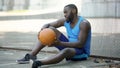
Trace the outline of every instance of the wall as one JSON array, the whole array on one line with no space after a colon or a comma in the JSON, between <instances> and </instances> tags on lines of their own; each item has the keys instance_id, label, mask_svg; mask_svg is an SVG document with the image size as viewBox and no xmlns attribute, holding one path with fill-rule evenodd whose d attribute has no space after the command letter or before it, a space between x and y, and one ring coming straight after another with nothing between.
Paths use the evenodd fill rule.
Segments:
<instances>
[{"instance_id":1,"label":"wall","mask_svg":"<svg viewBox=\"0 0 120 68\"><path fill-rule=\"evenodd\" d=\"M82 6L81 12L80 14L85 17L90 21L92 28L92 37L91 50L91 54L94 55L106 56L111 57L116 57L120 58L120 29L119 31L120 27L120 6L119 8L120 4L120 0L84 0Z\"/></svg>"}]
</instances>

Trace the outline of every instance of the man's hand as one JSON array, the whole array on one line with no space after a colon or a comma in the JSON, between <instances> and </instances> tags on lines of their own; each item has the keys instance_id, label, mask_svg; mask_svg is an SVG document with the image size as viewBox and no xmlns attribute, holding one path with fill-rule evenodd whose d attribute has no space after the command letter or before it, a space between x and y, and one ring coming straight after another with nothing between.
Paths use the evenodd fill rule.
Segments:
<instances>
[{"instance_id":1,"label":"man's hand","mask_svg":"<svg viewBox=\"0 0 120 68\"><path fill-rule=\"evenodd\" d=\"M49 24L45 24L38 33L39 36L40 31L41 31L46 28L49 28L50 25Z\"/></svg>"},{"instance_id":2,"label":"man's hand","mask_svg":"<svg viewBox=\"0 0 120 68\"><path fill-rule=\"evenodd\" d=\"M60 45L61 40L60 42L57 38L49 47L51 47L55 46Z\"/></svg>"},{"instance_id":3,"label":"man's hand","mask_svg":"<svg viewBox=\"0 0 120 68\"><path fill-rule=\"evenodd\" d=\"M49 24L45 24L41 29L42 30L46 28L49 28L50 25Z\"/></svg>"}]
</instances>

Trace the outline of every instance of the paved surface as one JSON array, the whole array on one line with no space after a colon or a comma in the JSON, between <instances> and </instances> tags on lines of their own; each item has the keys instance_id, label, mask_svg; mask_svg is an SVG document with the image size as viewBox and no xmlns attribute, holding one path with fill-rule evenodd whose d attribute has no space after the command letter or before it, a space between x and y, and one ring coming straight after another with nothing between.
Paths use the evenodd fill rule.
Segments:
<instances>
[{"instance_id":1,"label":"paved surface","mask_svg":"<svg viewBox=\"0 0 120 68\"><path fill-rule=\"evenodd\" d=\"M6 50L0 49L0 68L31 68L31 63L27 64L18 64L17 65L16 60L21 58L27 53L29 52L27 51L22 51L10 50ZM64 60L57 64L47 65L40 67L43 68L109 68L109 64L113 64L112 65L116 63L103 63L105 62L98 63L94 63L93 60L95 59L91 58L87 59L89 60L83 61L79 61L75 62L71 61L67 62L68 61ZM45 59L55 55L56 54L49 53L45 52L47 53L43 52L41 52L37 55L38 57L38 59Z\"/></svg>"}]
</instances>

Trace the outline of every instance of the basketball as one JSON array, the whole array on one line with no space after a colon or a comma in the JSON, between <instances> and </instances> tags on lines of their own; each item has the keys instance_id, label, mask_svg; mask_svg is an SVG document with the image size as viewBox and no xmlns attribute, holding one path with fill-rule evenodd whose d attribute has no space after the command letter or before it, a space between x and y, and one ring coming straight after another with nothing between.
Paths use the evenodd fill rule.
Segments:
<instances>
[{"instance_id":1,"label":"basketball","mask_svg":"<svg viewBox=\"0 0 120 68\"><path fill-rule=\"evenodd\" d=\"M38 39L41 43L42 44L48 46L50 46L56 39L56 34L53 30L49 28L44 28L46 29L41 30L38 35Z\"/></svg>"}]
</instances>

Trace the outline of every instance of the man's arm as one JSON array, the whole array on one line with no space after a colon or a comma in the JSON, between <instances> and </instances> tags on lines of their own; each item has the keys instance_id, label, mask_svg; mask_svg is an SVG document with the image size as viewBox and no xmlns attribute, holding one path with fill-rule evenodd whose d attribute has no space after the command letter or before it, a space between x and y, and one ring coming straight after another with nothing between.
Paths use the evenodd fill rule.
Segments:
<instances>
[{"instance_id":1,"label":"man's arm","mask_svg":"<svg viewBox=\"0 0 120 68\"><path fill-rule=\"evenodd\" d=\"M58 42L59 45L68 47L77 48L82 48L84 45L87 39L89 31L91 28L90 23L87 21L83 21L80 25L80 30L81 30L79 34L78 39L80 41L76 42Z\"/></svg>"},{"instance_id":2,"label":"man's arm","mask_svg":"<svg viewBox=\"0 0 120 68\"><path fill-rule=\"evenodd\" d=\"M65 21L65 18L61 18L63 19L60 19L56 21L46 24L42 27L42 29L52 27L50 26L57 28L63 26Z\"/></svg>"}]
</instances>

